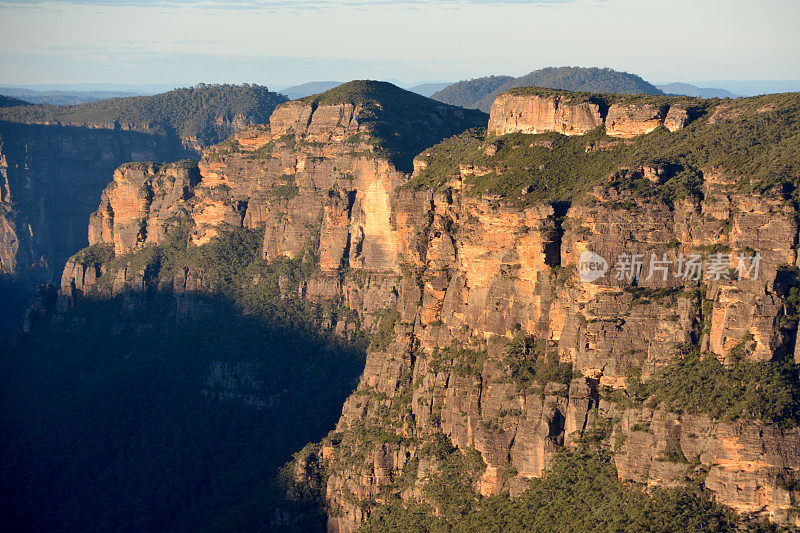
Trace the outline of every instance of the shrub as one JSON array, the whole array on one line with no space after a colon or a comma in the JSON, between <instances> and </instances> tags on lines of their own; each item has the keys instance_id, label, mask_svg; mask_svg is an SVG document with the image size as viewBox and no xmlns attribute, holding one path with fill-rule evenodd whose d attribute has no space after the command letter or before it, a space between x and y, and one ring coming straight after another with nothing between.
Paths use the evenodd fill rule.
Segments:
<instances>
[{"instance_id":1,"label":"shrub","mask_svg":"<svg viewBox=\"0 0 800 533\"><path fill-rule=\"evenodd\" d=\"M756 362L741 358L725 366L710 354L702 356L694 352L660 369L645 383L634 383L631 388L632 395L641 401L647 399L654 404L660 404L673 412L693 414L704 413L714 418L729 421L741 418L779 424L786 426L796 426L800 420L800 385L797 378L798 366L787 360L768 362Z\"/></svg>"}]
</instances>

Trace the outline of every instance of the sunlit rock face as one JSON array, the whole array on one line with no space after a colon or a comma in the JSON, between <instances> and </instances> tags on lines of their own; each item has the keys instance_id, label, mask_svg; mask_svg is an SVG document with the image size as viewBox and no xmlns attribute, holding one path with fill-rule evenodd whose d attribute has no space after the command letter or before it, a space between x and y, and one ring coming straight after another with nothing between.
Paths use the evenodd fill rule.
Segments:
<instances>
[{"instance_id":1,"label":"sunlit rock face","mask_svg":"<svg viewBox=\"0 0 800 533\"><path fill-rule=\"evenodd\" d=\"M566 135L583 135L603 125L608 136L626 139L649 133L662 125L672 132L682 129L689 121L689 114L685 105L679 102L664 104L629 101L637 97L562 93L548 94L528 94L523 89L499 95L492 105L488 129L490 133L498 135L513 133L531 134L549 132L555 132Z\"/></svg>"},{"instance_id":2,"label":"sunlit rock face","mask_svg":"<svg viewBox=\"0 0 800 533\"><path fill-rule=\"evenodd\" d=\"M798 477L799 431L761 422L725 422L614 403L606 398L628 387L635 371L643 381L682 356L685 345L697 346L708 356L729 364L743 341L749 343L745 356L754 361L774 360L796 351L796 324L786 319L785 271L797 263L797 207L779 195L744 192L712 169L702 174L701 194L673 202L643 197L623 187L591 190L587 201L520 204L497 196L471 194L465 177L481 169L455 166L451 180L434 190L406 187L409 177L375 147L380 143L358 105L293 102L277 108L268 127L253 127L206 151L198 166L176 164L128 166L118 169L90 223L90 241L121 255L162 241L181 219L191 228L186 243L203 246L227 227L266 228L260 254L267 260L300 257L311 242L318 255L317 271L299 287L286 287L286 296L339 302L356 313L365 329L386 334L372 345L356 392L347 399L335 431L323 441L319 457L329 469L327 488L331 531L355 531L370 513L359 501L420 500L425 479L439 467L425 440L441 433L456 448L477 450L486 466L472 489L484 495L522 492L527 480L542 475L558 450L574 445L599 417L616 420L610 440L620 478L653 486L676 486L697 466L709 470L704 482L716 499L742 513L765 517L782 524L797 525L792 509L799 496L788 481ZM577 136L604 125L608 134L627 138L663 126L672 131L685 125L689 115L683 106L612 105L605 109L593 103L508 94L497 101L488 127L493 134L551 131ZM510 374L507 351L512 340L531 335L558 361L572 364L572 375L532 390L518 385ZM709 254L724 249L728 263L719 266L720 275L697 282L679 274L676 265L689 254ZM104 267L84 264L75 256L64 271L61 294L73 298L92 289ZM141 291L148 273L131 264L116 272L112 292ZM182 271L164 289L179 294L213 289L200 272ZM592 281L581 276L584 253L591 252L607 261L608 271ZM619 275L619 257L642 257L641 272ZM760 256L759 271L735 275L740 255L750 261L755 250ZM417 475L401 490L395 483L408 461L417 462ZM652 182L661 179L657 167L634 169ZM351 326L344 322L328 325L342 334ZM427 162L417 158L414 173L424 172ZM671 265L661 272L657 260Z\"/></svg>"},{"instance_id":3,"label":"sunlit rock face","mask_svg":"<svg viewBox=\"0 0 800 533\"><path fill-rule=\"evenodd\" d=\"M498 135L517 132L526 133L539 133L552 131L568 135L582 135L604 124L599 107L596 103L575 101L567 97L557 95L553 96L519 95L505 94L497 98L491 108L489 131Z\"/></svg>"}]
</instances>

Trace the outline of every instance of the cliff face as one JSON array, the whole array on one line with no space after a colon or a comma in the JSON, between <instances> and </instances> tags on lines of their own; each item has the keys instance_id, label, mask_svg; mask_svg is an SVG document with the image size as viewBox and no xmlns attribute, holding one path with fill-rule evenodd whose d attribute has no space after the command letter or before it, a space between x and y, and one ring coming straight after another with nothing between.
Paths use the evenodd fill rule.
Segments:
<instances>
[{"instance_id":1,"label":"cliff face","mask_svg":"<svg viewBox=\"0 0 800 533\"><path fill-rule=\"evenodd\" d=\"M149 271L122 255L162 241L182 219L192 228L187 240L202 247L226 226L266 227L261 252L266 259L298 258L311 242L318 251L317 270L298 286L281 285L287 297L342 301L375 336L357 389L345 402L337 428L323 441L320 454L303 460L324 463L328 473L326 489L331 531L355 531L378 506L399 501L433 503L425 489L442 467L442 458L430 450L441 435L458 450L475 449L483 461L472 488L481 495L523 492L529 479L540 476L558 453L604 425L620 479L656 486L677 486L692 478L738 512L795 526L800 445L799 429L741 409L727 418L675 407L658 388L663 372L695 357L735 365L796 359L797 317L790 299L796 280L798 229L797 205L780 190L744 191L735 176L716 168L697 169L693 194L653 195L636 178L660 188L677 180L660 167L620 168L614 179L577 199L520 203L515 198L475 193L475 169L450 176L444 185L426 189L409 187L425 168L442 163L418 157L414 176L402 173L375 148L381 141L358 103L292 102L276 109L269 128L252 128L206 151L197 168L174 166L127 166L118 170L89 226L92 245L114 247L116 263L89 264L82 255L70 259L62 277L62 303L101 289L97 277L113 278L112 294L143 290ZM518 100L509 97L497 104L489 124L494 134L524 131L585 132L603 123L600 104L537 97ZM642 134L654 124L684 124L684 107L611 107L604 121L620 137ZM179 294L206 289L202 272L181 270L163 285ZM528 149L555 151L552 140L531 139ZM352 322L340 319L326 325L344 335L352 330ZM698 280L687 274L689 256L704 266ZM647 398L637 399L637 390L651 384ZM502 164L491 170L502 177Z\"/></svg>"},{"instance_id":2,"label":"cliff face","mask_svg":"<svg viewBox=\"0 0 800 533\"><path fill-rule=\"evenodd\" d=\"M100 208L90 217L89 245L111 245L118 256L162 241L168 231L182 220L193 226L189 237L193 245L207 244L224 226L265 227L262 255L267 260L298 258L312 242L319 253L318 272L301 291L311 300L325 299L341 293L351 307L362 312L365 325L370 328L376 315L387 306L387 293L393 289L384 280L397 276L401 244L390 224L392 191L407 179L380 150L376 126L392 108L390 103L367 101L355 104L347 102L324 104L298 101L281 105L272 115L269 127L252 127L240 132L230 140L206 150L198 166L137 164L123 166L114 173L114 181L103 191ZM478 124L483 115L433 103L434 121L423 107L421 117L411 114L396 125L400 137L412 129L414 122L425 122L425 130L407 134L411 146L420 133L439 139ZM89 290L102 271L86 267L79 256L68 261L60 284L71 297ZM344 288L342 271L360 279ZM193 286L202 282L188 281L185 272L175 286ZM410 157L401 146L390 155L396 158ZM115 293L127 286L125 278L114 284ZM138 272L128 272L129 279L135 279Z\"/></svg>"},{"instance_id":3,"label":"cliff face","mask_svg":"<svg viewBox=\"0 0 800 533\"><path fill-rule=\"evenodd\" d=\"M568 209L559 235L552 206L540 205L522 211L463 196L459 181L437 194L400 192L393 208L409 269L399 283L397 339L383 350L371 352L357 393L346 403L337 430L342 442L332 441L326 452L333 465L327 495L343 513L333 520L333 530L352 531L364 516L363 508L351 499L384 501L408 459L426 460L422 446L358 443L355 428L381 425L381 405L398 413L391 423L406 440L419 442L441 430L457 447L477 449L487 466L475 488L484 495L518 491L523 479L541 475L558 448L576 441L598 416L623 421L614 430L616 464L621 478L657 486L681 483L694 466L662 460L666 451L675 449L709 469L705 484L719 500L744 513L760 513L786 523L796 494L786 488L785 478L797 475L800 432L752 422L721 424L700 416L680 416L660 411L621 408L605 398L610 390L626 387L632 369L640 369L644 379L681 356L681 347L691 343L696 324L705 324L700 342L722 361L748 333L756 343L748 357L764 361L793 350L797 324L782 329L783 305L775 287L778 266L796 263L792 245L797 233L794 209L777 201L737 194L707 183L705 201L671 208L665 205L637 205L625 211L600 194L594 207L575 206ZM693 284L659 277L639 279L639 289L656 297L636 299L631 280L604 279L592 284L577 277L580 254L589 249L607 259L626 253L677 259L678 254L721 242L737 253L750 248L763 251L762 268L758 280L710 281L696 293ZM521 333L543 340L562 362L570 362L577 376L568 383L551 383L538 390L518 386L510 375L506 344ZM454 344L482 355L466 369L457 351L442 352ZM372 450L361 463L347 463L348 449L360 445ZM713 213L718 200L725 198L730 210ZM731 215L735 231L719 232ZM510 468L518 474L509 479L501 475ZM420 469L419 490L425 476Z\"/></svg>"},{"instance_id":4,"label":"cliff face","mask_svg":"<svg viewBox=\"0 0 800 533\"><path fill-rule=\"evenodd\" d=\"M687 103L674 98L672 104L637 103L649 99L641 96L633 97L581 94L560 94L545 90L513 90L497 97L492 106L488 132L498 135L520 132L529 134L554 131L565 135L583 135L600 126L605 126L605 133L610 137L628 138L648 133L662 125L673 132L683 127L688 121ZM656 102L664 98L651 97Z\"/></svg>"},{"instance_id":5,"label":"cliff face","mask_svg":"<svg viewBox=\"0 0 800 533\"><path fill-rule=\"evenodd\" d=\"M31 279L34 284L49 281L67 258L86 243L86 221L114 169L124 161L173 160L191 156L178 141L135 132L71 127L17 124L0 121L0 178L2 193L1 203L3 236L0 240L0 257L4 258L0 267L0 274L20 276Z\"/></svg>"},{"instance_id":6,"label":"cliff face","mask_svg":"<svg viewBox=\"0 0 800 533\"><path fill-rule=\"evenodd\" d=\"M124 98L73 106L32 105L5 107L0 114L0 295L7 301L18 298L26 299L37 284L53 282L68 257L86 245L86 222L115 168L126 162L198 159L203 148L254 122L263 123L277 104L286 98L259 86L199 86L147 97ZM5 313L0 314L0 330L16 322L21 311L16 305L9 305Z\"/></svg>"},{"instance_id":7,"label":"cliff face","mask_svg":"<svg viewBox=\"0 0 800 533\"><path fill-rule=\"evenodd\" d=\"M505 94L497 98L492 107L489 131L499 135L516 132L527 133L538 133L553 131L567 135L582 135L603 124L599 106L590 102L571 102L569 98L558 96L545 97Z\"/></svg>"}]
</instances>

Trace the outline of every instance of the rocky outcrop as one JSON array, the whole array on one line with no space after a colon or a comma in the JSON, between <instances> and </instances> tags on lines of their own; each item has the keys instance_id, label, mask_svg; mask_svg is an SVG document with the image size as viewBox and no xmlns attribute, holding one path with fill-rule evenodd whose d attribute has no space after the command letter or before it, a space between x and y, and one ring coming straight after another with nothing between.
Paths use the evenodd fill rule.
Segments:
<instances>
[{"instance_id":1,"label":"rocky outcrop","mask_svg":"<svg viewBox=\"0 0 800 533\"><path fill-rule=\"evenodd\" d=\"M0 239L0 252L10 258L3 261L2 272L40 283L51 280L69 256L86 245L86 222L115 168L127 161L151 160L156 161L175 160L193 155L181 146L179 141L171 142L157 136L128 131L8 123L0 121L0 136L2 140L0 163L0 178L4 207L0 207L5 236Z\"/></svg>"},{"instance_id":2,"label":"rocky outcrop","mask_svg":"<svg viewBox=\"0 0 800 533\"><path fill-rule=\"evenodd\" d=\"M553 131L567 135L582 135L602 125L603 121L598 104L590 101L584 101L564 95L541 96L533 95L517 95L507 93L498 97L492 105L489 126L489 132L499 135L516 132L527 133L538 133Z\"/></svg>"},{"instance_id":3,"label":"rocky outcrop","mask_svg":"<svg viewBox=\"0 0 800 533\"><path fill-rule=\"evenodd\" d=\"M555 132L567 135L583 135L603 125L607 135L620 138L629 138L648 133L663 125L672 132L682 129L689 121L689 104L685 98L645 97L630 97L549 91L542 89L515 89L498 97L492 105L488 129L490 133L500 135L515 133L533 134L547 132Z\"/></svg>"},{"instance_id":4,"label":"rocky outcrop","mask_svg":"<svg viewBox=\"0 0 800 533\"><path fill-rule=\"evenodd\" d=\"M271 117L271 132L276 136L288 134L296 134L303 135L308 142L341 142L351 135L363 132L363 128L359 129L358 117L363 111L363 105L348 103L316 106L307 102L299 101L288 103L279 107Z\"/></svg>"},{"instance_id":5,"label":"rocky outcrop","mask_svg":"<svg viewBox=\"0 0 800 533\"><path fill-rule=\"evenodd\" d=\"M193 164L172 164L158 165L151 163L125 164L114 171L112 183L103 191L99 209L90 216L88 235L89 244L103 243L112 244L116 254L125 254L144 244L160 242L163 238L168 224L167 213L179 208L186 201L191 190L200 181L197 169Z\"/></svg>"},{"instance_id":6,"label":"rocky outcrop","mask_svg":"<svg viewBox=\"0 0 800 533\"><path fill-rule=\"evenodd\" d=\"M651 486L678 485L699 468L707 468L706 486L715 493L717 498L744 515L766 515L773 521L784 524L796 522L793 512L795 476L800 459L800 433L796 430L787 430L755 423L718 423L702 416L683 416L661 411L645 410L628 410L623 415L619 431L621 446L614 456L620 479L645 483Z\"/></svg>"},{"instance_id":7,"label":"rocky outcrop","mask_svg":"<svg viewBox=\"0 0 800 533\"><path fill-rule=\"evenodd\" d=\"M651 132L664 123L666 114L664 108L650 104L639 105L633 104L624 105L615 104L609 108L606 120L606 133L610 136L614 137L629 138Z\"/></svg>"},{"instance_id":8,"label":"rocky outcrop","mask_svg":"<svg viewBox=\"0 0 800 533\"><path fill-rule=\"evenodd\" d=\"M265 227L262 252L265 259L298 258L312 241L319 250L319 275L308 283L305 293L311 299L323 298L344 290L346 299L356 307L378 312L376 305L384 300L384 277L398 275L401 244L391 224L391 199L394 190L408 178L375 146L383 139L376 133L374 123L394 108L380 99L359 104L344 103L320 104L310 101L289 102L278 107L270 119L270 127L256 126L241 131L230 140L206 150L199 164L126 164L115 171L113 181L103 193L99 209L90 218L89 243L96 246L111 245L118 256L162 241L169 228L183 220L192 227L190 239L195 246L207 243L224 227ZM434 102L420 110L421 118L409 113L407 123L425 122L413 135L403 124L393 126L398 132L390 137L407 135L412 146L421 130L439 138L473 126L481 116ZM88 290L85 272L71 260L60 285L66 294L74 285L83 292ZM362 287L342 287L339 275L343 271L363 272L378 294L365 297ZM392 88L388 94L398 100L398 88ZM403 156L405 147L394 151ZM367 114L369 121L358 121ZM90 274L88 286L95 282ZM374 318L364 317L368 325ZM428 120L432 112L437 120ZM375 84L380 91L385 84Z\"/></svg>"}]
</instances>

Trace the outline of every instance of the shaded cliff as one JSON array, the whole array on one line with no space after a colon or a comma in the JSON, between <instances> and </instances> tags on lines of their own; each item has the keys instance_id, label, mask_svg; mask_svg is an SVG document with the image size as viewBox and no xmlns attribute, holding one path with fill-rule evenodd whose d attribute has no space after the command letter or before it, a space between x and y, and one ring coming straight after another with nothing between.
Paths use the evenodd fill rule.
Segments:
<instances>
[{"instance_id":1,"label":"shaded cliff","mask_svg":"<svg viewBox=\"0 0 800 533\"><path fill-rule=\"evenodd\" d=\"M197 159L203 147L228 137L235 131L249 124L265 122L276 105L286 99L259 86L205 86L146 97L117 99L76 106L29 105L4 108L0 114L0 289L5 299L25 298L36 284L54 281L68 257L87 244L85 225L112 173L120 164L131 161L172 161L185 158ZM20 313L18 306L8 306L0 319L0 330L17 321Z\"/></svg>"},{"instance_id":2,"label":"shaded cliff","mask_svg":"<svg viewBox=\"0 0 800 533\"><path fill-rule=\"evenodd\" d=\"M577 501L564 495L562 519L578 528L612 519L579 505L602 489L590 479L601 478L618 502L638 502L615 513L616 527L635 528L654 520L677 529L734 529L737 521L764 520L797 527L800 391L796 355L799 297L796 139L800 133L800 96L791 94L727 101L676 98L612 99L527 89L511 94L491 117L492 131L472 128L423 151L414 159L412 175L398 170L387 130L403 138L409 124L427 123L443 137L476 124L457 109L388 112L397 94L374 84L355 83L306 101L286 103L274 111L269 127L253 127L206 151L199 164L127 165L117 170L89 224L90 247L68 260L54 305L64 310L96 297L122 296L133 309L154 294L171 292L176 316L203 316L202 294L235 293L244 311L279 321L300 321L352 342L366 332L372 337L363 373L333 432L295 457L293 494L315 494L325 500L330 531L415 525L449 530L498 520L548 522L535 503L567 484L562 475L583 465L598 473L583 480ZM246 249L260 260L221 269ZM29 314L30 324L50 319L44 303ZM672 110L685 110L680 128L666 124ZM437 116L449 117L447 126L436 130ZM264 224L259 246L251 236Z\"/></svg>"},{"instance_id":3,"label":"shaded cliff","mask_svg":"<svg viewBox=\"0 0 800 533\"><path fill-rule=\"evenodd\" d=\"M89 225L90 246L71 258L64 272L62 294L42 290L28 311L24 327L30 332L5 345L2 360L8 362L0 422L16 434L0 464L13 513L2 514L44 530L109 529L232 530L302 530L310 524L319 527L320 515L283 497L277 467L288 460L300 441L319 440L331 426L364 363L365 335L392 301L396 243L386 231L390 191L407 179L383 154L374 124L385 120L382 109L391 105L379 89L355 103L286 104L274 112L271 126L254 126L207 150L199 163L129 163L116 170ZM403 134L443 136L469 128L486 117L434 103L402 118L423 132L414 132L398 121L390 124ZM61 398L53 411L37 400L40 392ZM77 488L70 464L86 462ZM52 423L48 439L36 439L37 430ZM96 509L96 497L112 503ZM158 485L141 495L141 485ZM37 474L25 476L35 463ZM96 514L98 521L80 520ZM85 429L95 420L95 432Z\"/></svg>"}]
</instances>

